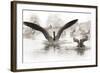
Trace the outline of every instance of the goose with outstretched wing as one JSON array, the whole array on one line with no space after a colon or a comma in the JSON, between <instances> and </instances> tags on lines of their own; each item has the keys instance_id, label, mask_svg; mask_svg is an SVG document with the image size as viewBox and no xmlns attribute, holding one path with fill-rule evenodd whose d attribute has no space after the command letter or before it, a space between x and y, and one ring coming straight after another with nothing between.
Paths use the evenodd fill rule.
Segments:
<instances>
[{"instance_id":1,"label":"goose with outstretched wing","mask_svg":"<svg viewBox=\"0 0 100 73\"><path fill-rule=\"evenodd\" d=\"M45 29L38 25L33 23L28 22L24 22L25 25L35 30L42 32L45 37L48 41L51 41L53 39Z\"/></svg>"},{"instance_id":2,"label":"goose with outstretched wing","mask_svg":"<svg viewBox=\"0 0 100 73\"><path fill-rule=\"evenodd\" d=\"M29 27L38 31L42 32L45 37L51 45L53 45L57 43L58 42L63 31L68 28L75 24L78 20L79 19L74 19L76 20L73 20L67 23L62 27L60 28L57 34L58 35L55 35L55 31L53 31L53 37L51 36L50 35L47 30L40 26L34 23L28 22L24 22L25 25Z\"/></svg>"}]
</instances>

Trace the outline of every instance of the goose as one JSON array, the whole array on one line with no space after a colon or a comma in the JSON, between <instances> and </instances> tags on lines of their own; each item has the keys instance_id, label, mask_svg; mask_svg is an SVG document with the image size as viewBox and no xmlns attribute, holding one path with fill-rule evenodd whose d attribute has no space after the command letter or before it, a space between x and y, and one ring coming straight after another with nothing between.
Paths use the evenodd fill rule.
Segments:
<instances>
[{"instance_id":1,"label":"goose","mask_svg":"<svg viewBox=\"0 0 100 73\"><path fill-rule=\"evenodd\" d=\"M84 38L79 39L75 38L73 38L74 42L77 42L78 43L77 47L81 47L79 48L85 47L84 42L88 40L88 36L86 35L85 34Z\"/></svg>"},{"instance_id":2,"label":"goose","mask_svg":"<svg viewBox=\"0 0 100 73\"><path fill-rule=\"evenodd\" d=\"M53 47L58 46L59 46L59 40L61 35L64 30L70 27L75 24L78 20L79 19L75 19L67 23L58 30L57 35L55 35L55 31L53 31L53 37L51 36L50 35L47 30L42 27L41 26L34 23L28 22L23 22L25 25L33 29L41 32L48 41L50 46L55 46Z\"/></svg>"}]
</instances>

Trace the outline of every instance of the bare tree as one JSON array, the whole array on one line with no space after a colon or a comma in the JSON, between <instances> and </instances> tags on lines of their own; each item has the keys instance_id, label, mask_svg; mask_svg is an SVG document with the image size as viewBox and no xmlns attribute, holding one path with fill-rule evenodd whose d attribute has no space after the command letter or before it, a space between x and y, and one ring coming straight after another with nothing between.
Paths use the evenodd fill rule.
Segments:
<instances>
[{"instance_id":1,"label":"bare tree","mask_svg":"<svg viewBox=\"0 0 100 73\"><path fill-rule=\"evenodd\" d=\"M60 15L56 14L51 14L53 15L49 15L47 21L48 29L51 29L49 31L52 36L53 36L53 32L55 32L56 35L59 29L60 28L64 25L61 25L65 23L63 21L60 17ZM61 37L63 37L65 34L65 32L63 32Z\"/></svg>"},{"instance_id":2,"label":"bare tree","mask_svg":"<svg viewBox=\"0 0 100 73\"><path fill-rule=\"evenodd\" d=\"M36 31L33 29L24 25L23 26L23 33L24 37L29 38L33 38ZM39 20L38 16L34 14L35 15L31 15L30 18L29 22L30 21L31 22L39 25Z\"/></svg>"},{"instance_id":3,"label":"bare tree","mask_svg":"<svg viewBox=\"0 0 100 73\"><path fill-rule=\"evenodd\" d=\"M90 39L90 21L86 21L88 22L80 23L76 26L77 27L73 29L71 33L71 35L73 38L74 42L77 42L78 43L77 47L84 47L84 45L85 47L84 42Z\"/></svg>"}]
</instances>

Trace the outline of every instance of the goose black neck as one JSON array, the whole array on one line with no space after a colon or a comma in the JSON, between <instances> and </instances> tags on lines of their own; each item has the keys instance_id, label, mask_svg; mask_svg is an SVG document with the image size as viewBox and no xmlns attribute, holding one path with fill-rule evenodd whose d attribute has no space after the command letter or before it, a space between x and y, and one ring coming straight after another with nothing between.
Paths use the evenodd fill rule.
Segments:
<instances>
[{"instance_id":1,"label":"goose black neck","mask_svg":"<svg viewBox=\"0 0 100 73\"><path fill-rule=\"evenodd\" d=\"M53 31L53 39L55 42L55 31Z\"/></svg>"}]
</instances>

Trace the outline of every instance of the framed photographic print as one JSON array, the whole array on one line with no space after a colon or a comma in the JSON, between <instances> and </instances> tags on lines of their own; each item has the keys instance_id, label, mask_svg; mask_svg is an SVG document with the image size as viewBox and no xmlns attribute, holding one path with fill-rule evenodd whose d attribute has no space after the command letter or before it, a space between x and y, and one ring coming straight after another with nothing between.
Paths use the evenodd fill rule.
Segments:
<instances>
[{"instance_id":1,"label":"framed photographic print","mask_svg":"<svg viewBox=\"0 0 100 73\"><path fill-rule=\"evenodd\" d=\"M89 67L96 67L97 65L97 6L79 5L67 4L47 3L32 2L12 1L11 4L11 71L17 72L18 71L28 71L41 70L60 69L74 68Z\"/></svg>"}]
</instances>

